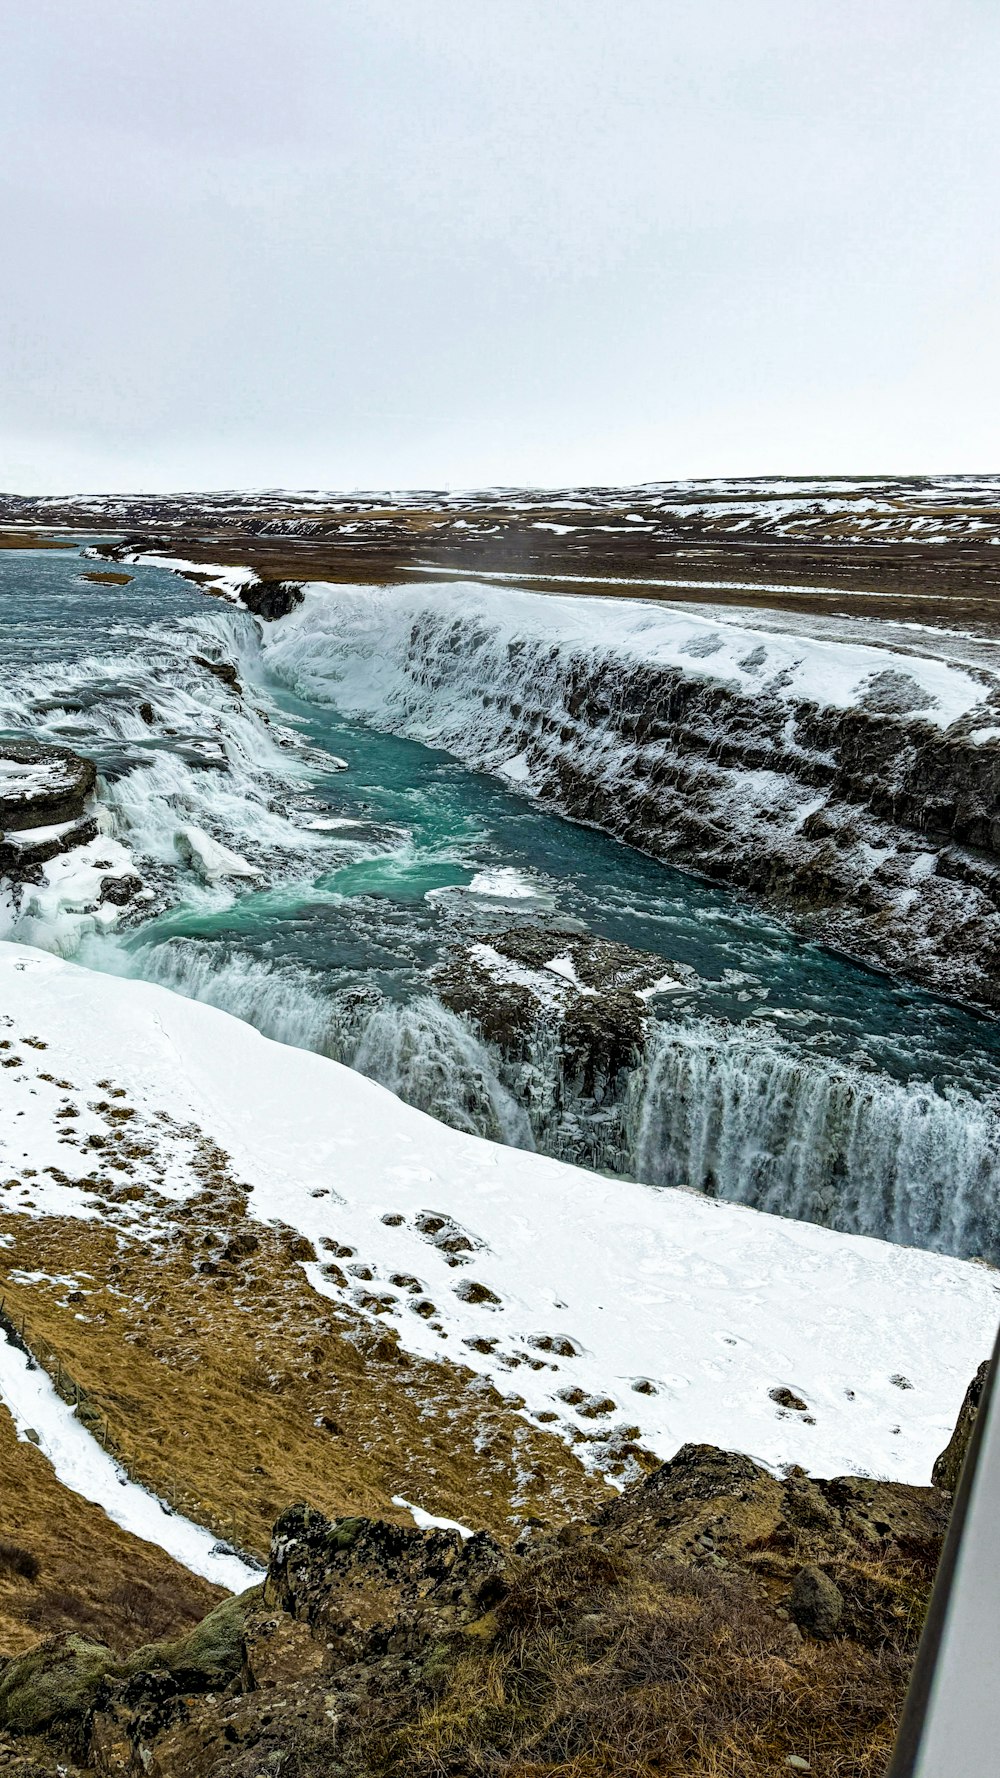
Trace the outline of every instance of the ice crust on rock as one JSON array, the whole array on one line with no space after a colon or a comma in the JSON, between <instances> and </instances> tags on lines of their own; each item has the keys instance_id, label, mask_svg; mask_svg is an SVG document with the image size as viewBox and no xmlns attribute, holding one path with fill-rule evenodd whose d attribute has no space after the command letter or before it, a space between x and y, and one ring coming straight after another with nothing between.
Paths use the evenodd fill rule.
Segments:
<instances>
[{"instance_id":1,"label":"ice crust on rock","mask_svg":"<svg viewBox=\"0 0 1000 1778\"><path fill-rule=\"evenodd\" d=\"M176 838L177 854L209 884L216 884L229 878L259 880L261 873L246 860L196 826L188 825L179 829Z\"/></svg>"}]
</instances>

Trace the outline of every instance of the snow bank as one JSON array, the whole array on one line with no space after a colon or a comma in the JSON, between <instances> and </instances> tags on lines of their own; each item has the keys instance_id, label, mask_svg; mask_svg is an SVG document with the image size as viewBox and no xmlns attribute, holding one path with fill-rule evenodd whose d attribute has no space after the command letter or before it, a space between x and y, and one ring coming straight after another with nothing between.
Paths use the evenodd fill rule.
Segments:
<instances>
[{"instance_id":1,"label":"snow bank","mask_svg":"<svg viewBox=\"0 0 1000 1778\"><path fill-rule=\"evenodd\" d=\"M254 584L259 578L255 571L248 567L190 561L169 555L140 552L133 552L120 559L132 565L143 565L166 569L205 586L206 590L237 603L244 587Z\"/></svg>"},{"instance_id":2,"label":"snow bank","mask_svg":"<svg viewBox=\"0 0 1000 1778\"><path fill-rule=\"evenodd\" d=\"M617 1428L638 1427L641 1440L666 1459L687 1439L738 1449L773 1467L792 1461L819 1475L856 1471L922 1483L950 1433L967 1381L992 1344L1000 1307L998 1276L991 1268L769 1216L688 1193L616 1180L457 1132L413 1110L371 1081L322 1057L277 1045L224 1013L148 984L92 974L49 954L0 943L0 1005L10 1041L30 1034L47 1043L44 1068L69 1080L82 1103L106 1077L117 1080L139 1112L163 1107L180 1123L194 1122L228 1152L259 1219L283 1219L313 1241L355 1249L343 1270L305 1262L312 1287L395 1329L410 1352L465 1366L512 1398L514 1412L543 1415L597 1464ZM12 1173L33 1141L18 1113L38 1105L34 1062L24 1050L21 1068L0 1069L0 1179ZM61 1146L59 1164L71 1178L88 1164L79 1151ZM784 1387L805 1400L806 1411L781 1408L769 1393ZM16 1210L22 1199L2 1188L0 1200ZM359 1281L350 1265L371 1269L373 1280ZM71 1191L58 1190L64 1214Z\"/></svg>"}]
</instances>

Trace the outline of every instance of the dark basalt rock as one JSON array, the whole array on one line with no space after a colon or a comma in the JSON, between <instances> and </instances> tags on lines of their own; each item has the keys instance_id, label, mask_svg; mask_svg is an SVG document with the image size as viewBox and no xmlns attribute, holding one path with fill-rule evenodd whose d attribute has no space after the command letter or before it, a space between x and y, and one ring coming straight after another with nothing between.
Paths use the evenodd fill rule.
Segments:
<instances>
[{"instance_id":1,"label":"dark basalt rock","mask_svg":"<svg viewBox=\"0 0 1000 1778\"><path fill-rule=\"evenodd\" d=\"M98 830L96 819L84 817L59 833L36 841L32 835L37 832L44 833L44 829L33 829L22 835L0 837L0 875L8 877L17 882L39 881L42 866L54 858L77 847L88 843L97 836ZM101 900L112 898L102 894Z\"/></svg>"},{"instance_id":2,"label":"dark basalt rock","mask_svg":"<svg viewBox=\"0 0 1000 1778\"><path fill-rule=\"evenodd\" d=\"M481 1615L503 1594L506 1558L500 1544L483 1532L464 1541L457 1531L444 1530L423 1531L378 1520L348 1517L331 1521L303 1505L289 1509L275 1524L264 1599L306 1623L342 1655L353 1658L414 1646Z\"/></svg>"},{"instance_id":3,"label":"dark basalt rock","mask_svg":"<svg viewBox=\"0 0 1000 1778\"><path fill-rule=\"evenodd\" d=\"M127 906L142 888L142 881L134 872L119 876L107 876L102 879L99 899L102 904L108 904L118 907Z\"/></svg>"},{"instance_id":4,"label":"dark basalt rock","mask_svg":"<svg viewBox=\"0 0 1000 1778\"><path fill-rule=\"evenodd\" d=\"M66 749L26 740L0 741L0 875L19 883L38 881L43 865L55 857L95 838L98 830L95 819L84 808L96 785L95 763Z\"/></svg>"},{"instance_id":5,"label":"dark basalt rock","mask_svg":"<svg viewBox=\"0 0 1000 1778\"><path fill-rule=\"evenodd\" d=\"M242 690L236 667L231 662L215 662L197 654L191 657L193 663L211 674L239 696Z\"/></svg>"},{"instance_id":6,"label":"dark basalt rock","mask_svg":"<svg viewBox=\"0 0 1000 1778\"><path fill-rule=\"evenodd\" d=\"M590 935L550 928L523 927L485 936L479 943L461 947L430 976L437 995L450 1010L468 1017L483 1038L508 1058L519 1063L538 1051L543 1032L558 1045L564 1092L604 1105L616 1100L627 1074L641 1058L647 1031L648 1011L639 994L669 972L661 957ZM552 963L566 959L567 974L552 969Z\"/></svg>"},{"instance_id":7,"label":"dark basalt rock","mask_svg":"<svg viewBox=\"0 0 1000 1778\"><path fill-rule=\"evenodd\" d=\"M0 740L0 829L18 832L40 827L60 824L83 817L87 798L93 793L97 781L94 762L62 747L50 746L29 739L8 741ZM5 763L13 769L5 773Z\"/></svg>"},{"instance_id":8,"label":"dark basalt rock","mask_svg":"<svg viewBox=\"0 0 1000 1778\"><path fill-rule=\"evenodd\" d=\"M452 1012L466 1019L491 1050L501 1083L526 1112L537 1147L584 1165L618 1172L630 1170L631 1138L627 1123L627 1101L634 1070L642 1064L655 1015L642 995L667 975L679 986L694 978L694 970L578 930L553 925L519 927L458 946L428 977L439 999Z\"/></svg>"},{"instance_id":9,"label":"dark basalt rock","mask_svg":"<svg viewBox=\"0 0 1000 1778\"><path fill-rule=\"evenodd\" d=\"M935 1461L932 1472L932 1480L935 1486L953 1493L957 1487L965 1457L979 1411L989 1371L989 1360L985 1360L980 1366L967 1389L953 1434L948 1444Z\"/></svg>"},{"instance_id":10,"label":"dark basalt rock","mask_svg":"<svg viewBox=\"0 0 1000 1778\"><path fill-rule=\"evenodd\" d=\"M241 602L255 615L268 622L275 621L287 615L302 602L304 595L301 587L293 582L263 579L243 586L240 593Z\"/></svg>"},{"instance_id":11,"label":"dark basalt rock","mask_svg":"<svg viewBox=\"0 0 1000 1778\"><path fill-rule=\"evenodd\" d=\"M789 1607L791 1616L801 1629L822 1640L828 1640L836 1634L843 1614L843 1596L835 1583L814 1563L801 1570L793 1584Z\"/></svg>"}]
</instances>

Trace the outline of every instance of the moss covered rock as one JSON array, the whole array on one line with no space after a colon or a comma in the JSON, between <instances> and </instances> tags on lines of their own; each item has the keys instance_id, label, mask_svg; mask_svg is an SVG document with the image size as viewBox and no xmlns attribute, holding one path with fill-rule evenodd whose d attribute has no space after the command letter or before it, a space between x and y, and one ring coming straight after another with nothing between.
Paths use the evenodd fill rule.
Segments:
<instances>
[{"instance_id":1,"label":"moss covered rock","mask_svg":"<svg viewBox=\"0 0 1000 1778\"><path fill-rule=\"evenodd\" d=\"M28 1653L11 1660L0 1676L0 1727L18 1735L29 1735L56 1729L73 1744L82 1740L86 1723L111 1674L116 1671L115 1657L107 1646L74 1634L58 1639L50 1639Z\"/></svg>"}]
</instances>

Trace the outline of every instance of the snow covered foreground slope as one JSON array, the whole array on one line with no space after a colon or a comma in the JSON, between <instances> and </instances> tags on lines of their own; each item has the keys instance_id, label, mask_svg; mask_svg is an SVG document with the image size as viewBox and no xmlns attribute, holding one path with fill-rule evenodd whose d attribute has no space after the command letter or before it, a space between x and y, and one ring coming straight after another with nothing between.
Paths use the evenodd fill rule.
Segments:
<instances>
[{"instance_id":1,"label":"snow covered foreground slope","mask_svg":"<svg viewBox=\"0 0 1000 1778\"><path fill-rule=\"evenodd\" d=\"M0 1201L8 1213L96 1218L105 1213L86 1183L91 1105L113 1080L139 1114L159 1204L186 1191L183 1148L193 1125L225 1150L258 1218L291 1224L326 1254L345 1247L344 1268L304 1261L312 1287L394 1327L412 1352L461 1364L523 1397L523 1413L590 1443L580 1448L598 1465L619 1424L639 1427L642 1442L664 1459L689 1439L739 1449L772 1466L795 1461L817 1475L857 1471L922 1483L950 1433L966 1383L992 1342L1000 1305L997 1274L988 1268L602 1176L455 1132L410 1108L367 1079L324 1058L269 1042L239 1020L151 985L100 976L39 951L0 943L0 1021L5 1047L0 1083ZM157 1234L163 1219L149 1199L128 1204L128 1232ZM775 1402L771 1390L790 1390L806 1407ZM76 1111L71 1141L54 1114Z\"/></svg>"}]
</instances>

